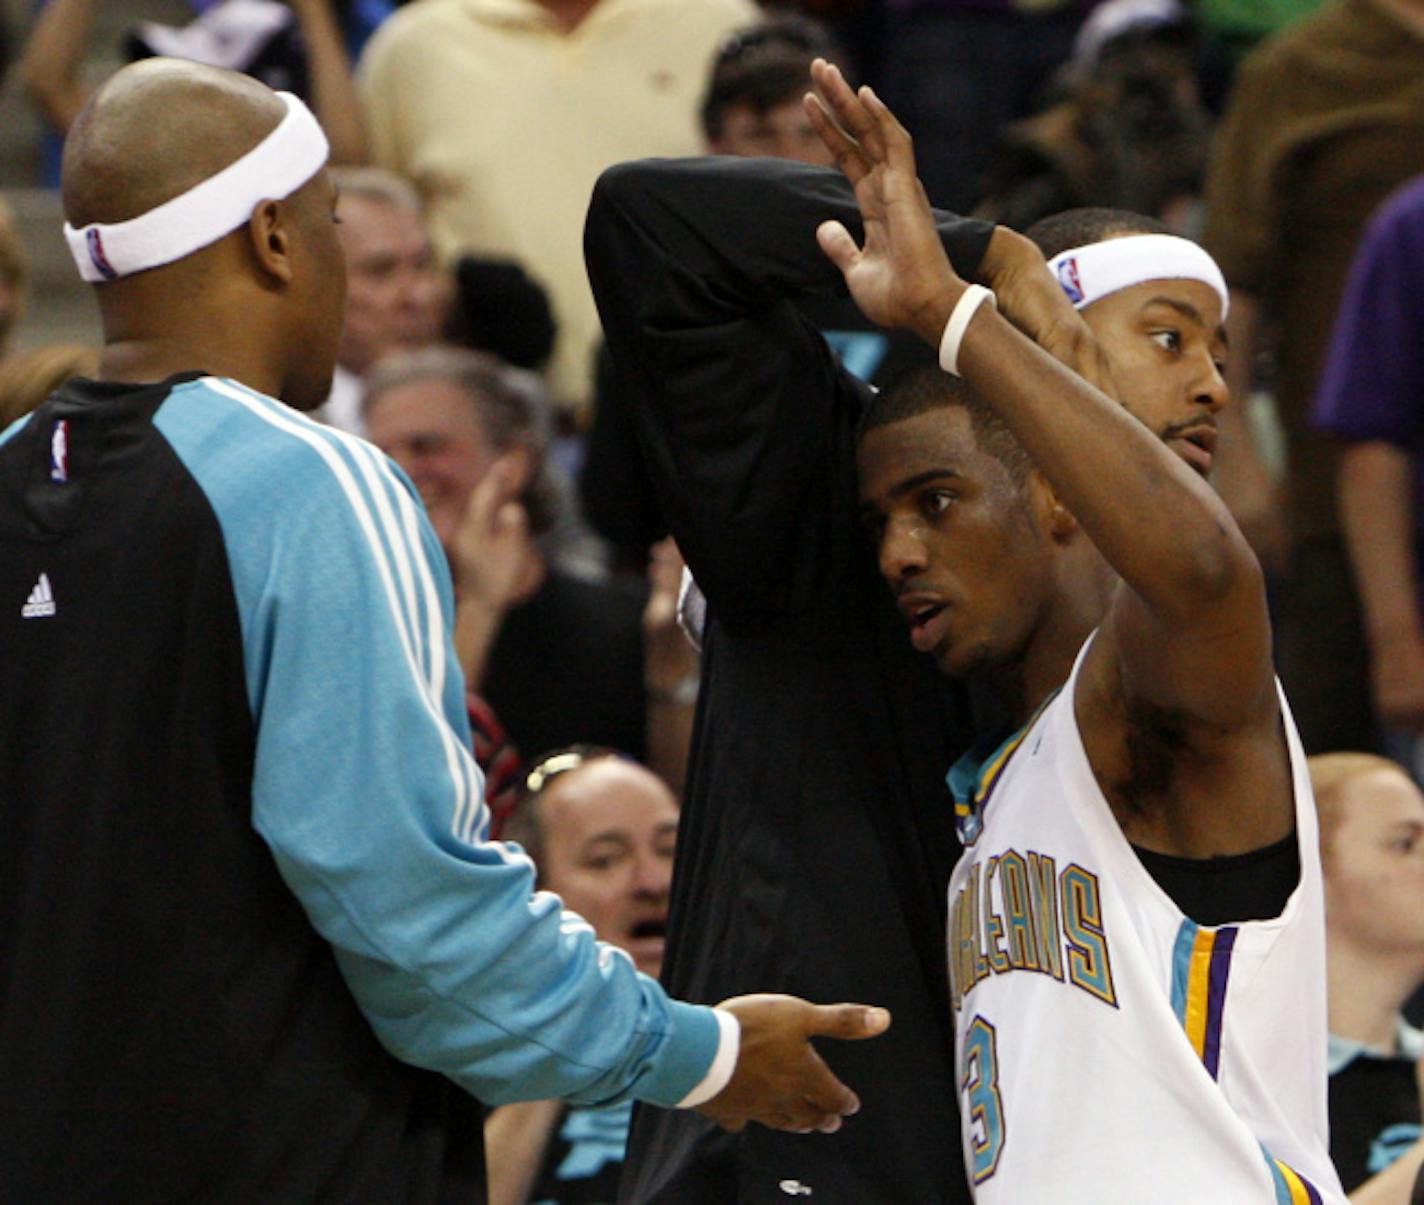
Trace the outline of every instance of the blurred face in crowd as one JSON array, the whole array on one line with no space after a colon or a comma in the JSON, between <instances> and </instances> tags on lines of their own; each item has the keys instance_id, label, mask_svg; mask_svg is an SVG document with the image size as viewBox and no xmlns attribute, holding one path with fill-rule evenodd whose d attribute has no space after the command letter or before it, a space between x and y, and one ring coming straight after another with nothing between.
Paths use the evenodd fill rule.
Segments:
<instances>
[{"instance_id":1,"label":"blurred face in crowd","mask_svg":"<svg viewBox=\"0 0 1424 1205\"><path fill-rule=\"evenodd\" d=\"M762 112L747 104L732 104L723 112L721 133L708 142L712 153L747 157L770 157L787 159L816 165L831 166L831 155L805 115L801 100L797 96Z\"/></svg>"},{"instance_id":2,"label":"blurred face in crowd","mask_svg":"<svg viewBox=\"0 0 1424 1205\"><path fill-rule=\"evenodd\" d=\"M1112 293L1081 310L1106 356L1126 409L1163 439L1191 467L1205 477L1210 469L1217 436L1215 415L1229 400L1223 376L1226 350L1219 297L1213 288L1196 280L1170 279L1146 282Z\"/></svg>"},{"instance_id":3,"label":"blurred face in crowd","mask_svg":"<svg viewBox=\"0 0 1424 1205\"><path fill-rule=\"evenodd\" d=\"M456 382L430 377L393 387L374 398L365 411L368 439L394 459L411 478L424 501L431 523L443 546L449 547L471 493L499 456L480 419L477 405Z\"/></svg>"},{"instance_id":4,"label":"blurred face in crowd","mask_svg":"<svg viewBox=\"0 0 1424 1205\"><path fill-rule=\"evenodd\" d=\"M448 302L448 286L437 266L421 213L411 207L359 193L343 193L338 202L339 233L346 256L348 277L345 320L338 362L352 373L365 374L379 358L394 351L414 350L431 345L438 339Z\"/></svg>"},{"instance_id":5,"label":"blurred face in crowd","mask_svg":"<svg viewBox=\"0 0 1424 1205\"><path fill-rule=\"evenodd\" d=\"M588 919L598 938L627 950L640 971L656 978L662 967L678 816L676 801L662 780L641 765L605 756L558 775L545 788L539 800L542 845L540 886L559 895L568 908Z\"/></svg>"},{"instance_id":6,"label":"blurred face in crowd","mask_svg":"<svg viewBox=\"0 0 1424 1205\"><path fill-rule=\"evenodd\" d=\"M1337 783L1328 804L1331 816L1322 844L1328 927L1332 940L1344 939L1357 946L1387 954L1415 954L1424 969L1424 796L1403 771L1380 763Z\"/></svg>"}]
</instances>

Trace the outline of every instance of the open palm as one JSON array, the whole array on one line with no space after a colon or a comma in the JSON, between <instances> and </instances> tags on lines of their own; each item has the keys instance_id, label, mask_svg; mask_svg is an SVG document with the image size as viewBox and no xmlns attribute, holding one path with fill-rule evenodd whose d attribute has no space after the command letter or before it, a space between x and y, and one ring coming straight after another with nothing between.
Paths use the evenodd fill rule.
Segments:
<instances>
[{"instance_id":1,"label":"open palm","mask_svg":"<svg viewBox=\"0 0 1424 1205\"><path fill-rule=\"evenodd\" d=\"M826 222L816 231L820 247L842 272L853 298L869 319L883 326L913 329L934 343L965 284L953 271L936 230L928 201L916 174L911 136L868 87L853 92L836 66L817 59L811 74L821 96L807 96L806 112L855 191L864 224L864 246L859 246L840 222Z\"/></svg>"}]
</instances>

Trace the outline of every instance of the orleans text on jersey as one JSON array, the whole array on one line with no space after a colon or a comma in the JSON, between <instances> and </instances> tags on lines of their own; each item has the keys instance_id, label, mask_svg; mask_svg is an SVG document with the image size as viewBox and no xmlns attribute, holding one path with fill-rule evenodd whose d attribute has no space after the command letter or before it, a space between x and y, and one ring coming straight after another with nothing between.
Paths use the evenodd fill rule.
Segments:
<instances>
[{"instance_id":1,"label":"orleans text on jersey","mask_svg":"<svg viewBox=\"0 0 1424 1205\"><path fill-rule=\"evenodd\" d=\"M964 1155L977 1201L993 1203L1151 1201L1156 1205L1196 1205L1204 1201L1298 1204L1344 1201L1327 1149L1324 931L1315 814L1298 740L1287 711L1302 875L1283 912L1275 918L1210 928L1193 923L1152 878L1126 841L1092 774L1073 713L1074 677L1029 725L968 775L962 766L952 775L967 847L951 879L947 944L956 1028Z\"/></svg>"}]
</instances>

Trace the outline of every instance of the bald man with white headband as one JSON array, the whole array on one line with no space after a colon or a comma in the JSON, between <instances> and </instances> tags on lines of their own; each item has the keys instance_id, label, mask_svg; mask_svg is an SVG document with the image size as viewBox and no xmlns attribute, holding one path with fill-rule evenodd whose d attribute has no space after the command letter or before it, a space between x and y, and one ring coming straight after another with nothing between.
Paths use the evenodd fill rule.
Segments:
<instances>
[{"instance_id":1,"label":"bald man with white headband","mask_svg":"<svg viewBox=\"0 0 1424 1205\"><path fill-rule=\"evenodd\" d=\"M858 1103L809 1046L809 1036L870 1037L889 1024L883 1010L756 995L711 1008L674 1002L551 895L534 892L532 865L518 848L488 842L481 774L470 756L463 687L449 636L452 596L446 564L410 482L371 446L305 418L329 390L345 287L324 135L301 102L232 72L156 58L119 71L95 95L68 136L63 173L66 235L82 278L94 284L106 338L96 380L73 381L0 436L0 608L0 1172L0 1200L479 1201L485 1196L480 1104L560 1096L581 1104L637 1100L700 1111L733 1130L753 1120L801 1132L836 1129Z\"/></svg>"}]
</instances>

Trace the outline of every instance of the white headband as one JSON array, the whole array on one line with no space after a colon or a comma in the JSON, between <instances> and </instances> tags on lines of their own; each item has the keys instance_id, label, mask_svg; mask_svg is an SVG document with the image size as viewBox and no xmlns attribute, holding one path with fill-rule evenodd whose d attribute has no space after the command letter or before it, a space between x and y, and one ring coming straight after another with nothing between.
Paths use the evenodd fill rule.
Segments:
<instances>
[{"instance_id":1,"label":"white headband","mask_svg":"<svg viewBox=\"0 0 1424 1205\"><path fill-rule=\"evenodd\" d=\"M214 242L244 224L262 201L284 199L308 182L327 161L329 146L316 118L299 98L287 92L278 92L288 111L280 123L261 143L222 170L183 193L137 217L113 224L93 224L76 231L67 221L63 230L82 279L89 282L112 280L176 261Z\"/></svg>"},{"instance_id":2,"label":"white headband","mask_svg":"<svg viewBox=\"0 0 1424 1205\"><path fill-rule=\"evenodd\" d=\"M1080 309L1118 291L1150 281L1173 279L1197 280L1212 287L1220 296L1223 321L1228 311L1228 290L1223 274L1211 256L1195 242L1175 236L1158 234L1143 234L1109 239L1064 251L1050 260L1048 265L1075 308Z\"/></svg>"}]
</instances>

